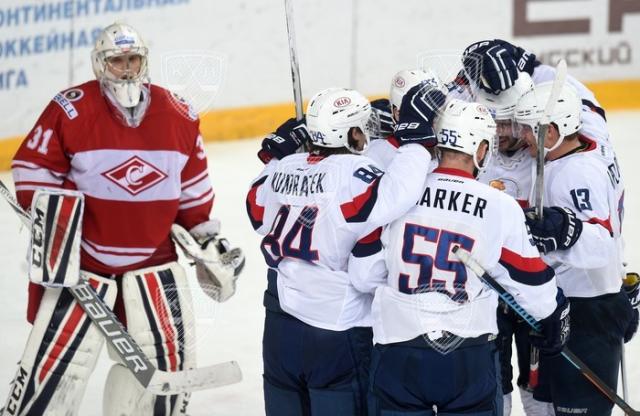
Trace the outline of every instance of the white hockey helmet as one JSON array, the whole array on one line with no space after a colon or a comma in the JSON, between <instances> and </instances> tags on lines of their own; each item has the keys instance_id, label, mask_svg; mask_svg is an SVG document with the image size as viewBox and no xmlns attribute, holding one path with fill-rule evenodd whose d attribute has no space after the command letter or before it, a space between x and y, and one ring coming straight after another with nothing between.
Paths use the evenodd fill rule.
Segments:
<instances>
[{"instance_id":1,"label":"white hockey helmet","mask_svg":"<svg viewBox=\"0 0 640 416\"><path fill-rule=\"evenodd\" d=\"M139 103L143 84L148 81L148 48L136 30L130 26L122 23L114 23L104 29L97 38L94 48L91 54L93 71L102 88L108 90L120 105L126 108L135 107ZM141 65L137 74L127 69L122 77L115 76L110 70L109 61L113 57L139 55L141 59Z\"/></svg>"},{"instance_id":2,"label":"white hockey helmet","mask_svg":"<svg viewBox=\"0 0 640 416\"><path fill-rule=\"evenodd\" d=\"M496 124L488 109L482 104L454 99L448 102L442 114L436 121L436 134L439 148L455 150L472 156L476 169L481 170L487 166L491 157L496 151ZM477 159L477 150L483 141L488 141L488 149L482 167Z\"/></svg>"},{"instance_id":3,"label":"white hockey helmet","mask_svg":"<svg viewBox=\"0 0 640 416\"><path fill-rule=\"evenodd\" d=\"M389 97L392 111L394 106L399 110L404 96L411 88L421 83L425 83L440 89L444 86L434 71L430 70L416 69L405 69L396 73L392 79Z\"/></svg>"},{"instance_id":4,"label":"white hockey helmet","mask_svg":"<svg viewBox=\"0 0 640 416\"><path fill-rule=\"evenodd\" d=\"M559 133L559 139L549 151L556 149L562 142L565 137L579 131L581 127L581 120L580 116L582 107L582 102L573 86L565 82L562 88L549 119L557 128ZM515 120L518 125L529 126L533 132L534 136L537 136L539 123L541 119L550 96L553 85L553 82L545 82L535 86L534 89L524 94L518 102L515 111Z\"/></svg>"},{"instance_id":5,"label":"white hockey helmet","mask_svg":"<svg viewBox=\"0 0 640 416\"><path fill-rule=\"evenodd\" d=\"M497 95L481 89L476 90L476 101L488 108L493 115L495 120L513 120L516 107L520 98L534 88L534 84L529 74L525 72L521 72L513 86L501 92Z\"/></svg>"},{"instance_id":6,"label":"white hockey helmet","mask_svg":"<svg viewBox=\"0 0 640 416\"><path fill-rule=\"evenodd\" d=\"M355 153L361 153L368 146L370 138L370 129L369 122L371 114L371 107L368 99L358 92L354 90L342 88L329 88L314 95L308 105L306 115L306 122L311 138L311 143L319 147L332 148L345 147ZM364 148L360 151L349 145L349 132L351 128L359 128L364 133L366 140Z\"/></svg>"}]
</instances>

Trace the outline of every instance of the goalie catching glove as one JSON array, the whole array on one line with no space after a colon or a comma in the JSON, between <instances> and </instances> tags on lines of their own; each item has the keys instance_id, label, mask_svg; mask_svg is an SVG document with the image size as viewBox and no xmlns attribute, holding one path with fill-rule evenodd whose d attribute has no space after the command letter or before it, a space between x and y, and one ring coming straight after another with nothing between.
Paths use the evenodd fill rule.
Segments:
<instances>
[{"instance_id":1,"label":"goalie catching glove","mask_svg":"<svg viewBox=\"0 0 640 416\"><path fill-rule=\"evenodd\" d=\"M188 232L181 225L173 224L171 231L173 239L183 250L186 256L195 262L196 274L199 284L206 294L218 302L224 302L234 294L236 289L236 281L245 263L245 258L241 248L232 248L226 239L219 236L220 222L216 218L197 225Z\"/></svg>"}]
</instances>

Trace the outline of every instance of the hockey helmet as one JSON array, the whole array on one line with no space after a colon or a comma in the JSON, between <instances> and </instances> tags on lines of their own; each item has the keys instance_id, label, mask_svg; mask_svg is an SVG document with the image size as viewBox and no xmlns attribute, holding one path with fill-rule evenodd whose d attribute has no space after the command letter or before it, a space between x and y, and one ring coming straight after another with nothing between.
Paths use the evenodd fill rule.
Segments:
<instances>
[{"instance_id":1,"label":"hockey helmet","mask_svg":"<svg viewBox=\"0 0 640 416\"><path fill-rule=\"evenodd\" d=\"M430 70L416 69L405 69L396 73L392 79L389 97L392 111L394 107L399 110L404 96L411 88L419 84L424 83L437 88L442 89L443 85L442 83L434 71Z\"/></svg>"},{"instance_id":2,"label":"hockey helmet","mask_svg":"<svg viewBox=\"0 0 640 416\"><path fill-rule=\"evenodd\" d=\"M458 99L454 99L448 102L442 114L436 121L436 134L438 142L438 148L455 150L472 156L476 168L480 170L487 166L491 157L496 151L496 124L488 109L483 104L466 102ZM488 141L488 149L482 167L477 159L477 150L483 141Z\"/></svg>"},{"instance_id":3,"label":"hockey helmet","mask_svg":"<svg viewBox=\"0 0 640 416\"><path fill-rule=\"evenodd\" d=\"M554 124L557 128L559 133L559 140L550 148L546 151L551 151L557 148L562 142L565 137L579 131L581 127L581 120L580 115L582 107L582 102L573 86L566 82L563 85L552 112L549 117L549 122ZM550 96L553 86L553 82L545 82L535 86L535 88L523 95L518 102L515 111L515 118L518 128L516 133L520 135L523 128L529 127L535 136L537 136L539 124Z\"/></svg>"},{"instance_id":4,"label":"hockey helmet","mask_svg":"<svg viewBox=\"0 0 640 416\"><path fill-rule=\"evenodd\" d=\"M371 112L371 107L368 99L358 92L354 90L342 88L329 88L318 93L312 97L307 107L306 122L311 138L312 144L320 147L333 148L347 147L352 153L361 153L369 144L371 127L369 123ZM358 150L349 144L349 133L352 128L359 128L366 137L364 149Z\"/></svg>"},{"instance_id":5,"label":"hockey helmet","mask_svg":"<svg viewBox=\"0 0 640 416\"><path fill-rule=\"evenodd\" d=\"M98 36L91 54L93 71L103 90L107 90L122 107L129 108L137 106L140 100L143 84L148 81L148 48L136 30L130 26L122 23L114 23L103 30ZM139 56L140 64L138 71L130 66L129 59L132 55ZM119 57L124 57L122 68L114 68L113 61Z\"/></svg>"}]
</instances>

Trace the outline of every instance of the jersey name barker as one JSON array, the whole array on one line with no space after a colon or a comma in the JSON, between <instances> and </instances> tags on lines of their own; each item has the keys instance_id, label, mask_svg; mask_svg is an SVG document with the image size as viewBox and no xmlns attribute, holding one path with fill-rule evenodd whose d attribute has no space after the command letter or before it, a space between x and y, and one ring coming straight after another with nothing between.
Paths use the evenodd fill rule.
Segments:
<instances>
[{"instance_id":1,"label":"jersey name barker","mask_svg":"<svg viewBox=\"0 0 640 416\"><path fill-rule=\"evenodd\" d=\"M271 181L271 186L274 192L281 193L286 195L301 196L308 196L309 194L322 193L324 192L322 182L327 173L317 173L310 175L303 175L280 172L275 172Z\"/></svg>"},{"instance_id":2,"label":"jersey name barker","mask_svg":"<svg viewBox=\"0 0 640 416\"><path fill-rule=\"evenodd\" d=\"M434 190L427 186L422 197L418 202L418 205L452 211L458 211L482 218L487 204L487 200L475 196L471 194L453 191L453 190L442 189L438 188Z\"/></svg>"}]
</instances>

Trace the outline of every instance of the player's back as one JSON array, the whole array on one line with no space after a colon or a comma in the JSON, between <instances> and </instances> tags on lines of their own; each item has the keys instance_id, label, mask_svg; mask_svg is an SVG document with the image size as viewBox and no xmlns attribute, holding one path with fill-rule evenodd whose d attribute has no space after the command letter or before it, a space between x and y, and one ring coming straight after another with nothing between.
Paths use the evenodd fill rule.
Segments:
<instances>
[{"instance_id":1,"label":"player's back","mask_svg":"<svg viewBox=\"0 0 640 416\"><path fill-rule=\"evenodd\" d=\"M619 292L620 281L623 276L623 244L621 235L624 212L624 182L615 157L608 146L595 143L582 136L581 141L588 146L585 150L545 163L545 204L570 207L583 222L583 231L577 242L570 250L553 252L544 257L552 266L563 265L557 268L558 282L568 297L590 297Z\"/></svg>"},{"instance_id":2,"label":"player's back","mask_svg":"<svg viewBox=\"0 0 640 416\"><path fill-rule=\"evenodd\" d=\"M452 254L451 249L455 244L470 252L506 289L515 288L516 299L535 315L546 316L554 307L555 291L553 273L543 264L525 228L523 212L514 199L508 195L477 181L461 170L438 168L428 176L424 193L415 206L405 215L391 224L385 236L387 250L388 284L376 291L373 308L375 342L387 343L405 341L423 334L439 334L444 330L462 337L474 337L489 333L497 333L495 315L497 295L483 286L482 282ZM535 293L548 295L532 302Z\"/></svg>"},{"instance_id":3,"label":"player's back","mask_svg":"<svg viewBox=\"0 0 640 416\"><path fill-rule=\"evenodd\" d=\"M268 266L278 270L278 292L280 305L282 309L308 324L326 329L341 330L354 326L363 326L369 324L370 295L356 291L351 283L347 269L350 254L365 228L363 223L349 223L345 218L367 209L366 199L375 195L366 191L354 197L352 182L373 182L381 173L367 157L346 154L318 157L303 153L289 156L268 166L269 178L265 188L269 194L265 217L274 217L270 232L263 238L262 251Z\"/></svg>"}]
</instances>

